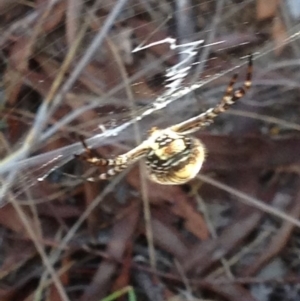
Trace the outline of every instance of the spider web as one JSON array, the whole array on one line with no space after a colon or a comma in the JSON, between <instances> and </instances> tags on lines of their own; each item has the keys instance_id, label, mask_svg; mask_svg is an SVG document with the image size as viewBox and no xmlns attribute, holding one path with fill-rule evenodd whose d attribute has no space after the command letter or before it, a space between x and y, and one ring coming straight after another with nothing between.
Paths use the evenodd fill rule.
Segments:
<instances>
[{"instance_id":1,"label":"spider web","mask_svg":"<svg viewBox=\"0 0 300 301\"><path fill-rule=\"evenodd\" d=\"M228 46L229 38L219 40L215 38L220 23L226 21L233 15L252 5L255 1L243 1L238 5L231 4L228 9L221 0L215 8L217 17L209 24L210 34L203 39L199 39L199 35L191 36L184 36L184 31L176 39L167 34L165 38L152 42L148 42L149 37L145 37L145 41L130 51L131 54L141 52L160 45L168 45L169 51L178 56L178 62L165 70L165 84L164 91L147 103L142 99L142 104L138 104L133 112L131 107L120 117L112 111L113 118L108 122L100 123L87 141L88 145L96 147L113 143L127 143L132 144L132 126L135 122L139 123L143 133L153 125L158 125L155 121L158 112L165 111L169 114L174 115L175 122L199 113L199 109L193 110L197 104L190 97L192 93L227 74L238 70L240 66L247 63L240 54L234 64L225 68L221 72L218 65L209 69L210 74L199 81L199 76L204 70L204 62L213 64L214 58L209 58L208 53L217 47L217 53L228 52L233 48L251 44L251 41L240 41L234 46ZM37 184L37 180L43 180L54 170L68 162L74 154L82 151L82 145L78 142L50 151L35 155L30 155L25 151L18 157L7 156L0 164L0 172L9 184L9 176L18 169L22 172L20 181L24 184L13 186L19 189L26 183L26 187ZM40 146L56 135L60 129L88 111L107 104L106 99L111 99L116 92L128 84L138 82L139 76L133 76L129 81L113 88L102 97L90 97L88 104L79 108L67 114L41 132L38 141ZM255 60L264 59L285 46L298 44L299 35L299 24L295 23L286 30L285 35L277 40L270 40L265 44L259 45L254 52ZM170 53L166 52L166 56L156 60L156 66L144 67L143 74L149 72L163 62L167 60ZM4 45L6 37L12 31L16 31L16 22L0 40L0 45ZM31 12L25 17L29 25L37 17L37 13ZM265 106L271 103L253 101L252 104ZM14 149L20 149L21 138L15 145ZM40 118L51 117L47 113L39 114ZM288 80L289 87L295 88L296 84ZM270 98L270 91L266 90L264 96ZM2 196L4 196L9 186L3 188ZM225 15L220 18L220 11L227 11ZM156 30L164 22L155 20L158 24ZM193 109L185 110L187 102ZM205 95L208 95L208 99L218 97L211 97L210 93L206 91ZM166 122L159 117L161 123L166 127ZM120 105L120 99L116 98L115 103ZM269 86L274 85L274 80L270 80ZM218 95L224 91L223 84ZM273 68L282 68L273 64ZM105 131L98 134L100 128ZM120 3L120 10L116 10L119 14L122 7ZM33 171L35 178L31 179ZM86 54L90 48L86 47ZM117 17L113 16L115 22ZM217 73L213 72L215 67ZM282 65L286 67L287 63ZM187 95L189 99L185 100ZM52 1L55 3L60 1ZM283 84L287 84L286 80Z\"/></svg>"},{"instance_id":2,"label":"spider web","mask_svg":"<svg viewBox=\"0 0 300 301\"><path fill-rule=\"evenodd\" d=\"M63 203L73 202L72 195L69 191L77 184L72 182L67 191L60 178L55 181L53 171L67 166L74 156L83 150L77 135L84 135L89 146L99 147L110 156L127 151L139 143L137 127L143 140L152 126L163 128L199 114L219 102L233 73L240 74L236 87L244 82L248 53L254 54L254 78L251 90L226 114L221 115L206 132L231 134L244 139L246 133L260 132L271 138L297 134L295 130L299 131L299 40L300 24L299 1L232 0L216 1L130 1L120 0L104 5L107 1L70 1L50 0L43 1L18 1L0 12L11 20L9 26L0 18L0 41L3 81L12 83L10 89L3 85L3 120L2 150L3 158L0 164L2 183L0 195L3 206L11 194L18 202L33 205L44 202L60 203L63 195ZM90 21L76 52L49 104L45 104L50 88L58 77L68 53L76 43L76 38L84 27L84 17ZM88 210L83 213L64 237L55 251L49 257L51 264L59 258L59 254L97 203L94 198L92 203L85 206ZM51 15L51 21L61 18L52 29L36 25L48 8L39 3L55 7L60 6L65 15L61 16L58 8ZM66 3L81 3L79 27L68 14L77 13L62 6ZM27 61L26 52L28 37L32 37L35 48L30 59L29 71L22 65L22 60ZM216 224L228 225L230 217L221 214L229 209L217 204ZM237 186L242 190L251 191L251 181L260 177L260 170L253 177L247 175L248 183ZM270 227L269 220L256 232L277 232L278 226ZM54 188L60 192L52 197L46 188L53 187L58 183ZM118 178L107 185L103 194L117 182ZM81 208L82 200L76 201L76 208ZM262 292L253 292L260 301ZM97 2L100 6L94 12L93 7ZM240 177L239 170L234 170L235 176ZM9 231L4 237L11 239ZM253 284L249 283L249 290L253 290ZM35 27L39 31L35 39ZM271 2L277 5L274 11ZM207 161L212 161L210 152ZM225 150L231 152L229 144ZM121 184L116 193L123 189ZM283 152L280 156L289 156ZM240 223L236 229L240 231Z\"/></svg>"}]
</instances>

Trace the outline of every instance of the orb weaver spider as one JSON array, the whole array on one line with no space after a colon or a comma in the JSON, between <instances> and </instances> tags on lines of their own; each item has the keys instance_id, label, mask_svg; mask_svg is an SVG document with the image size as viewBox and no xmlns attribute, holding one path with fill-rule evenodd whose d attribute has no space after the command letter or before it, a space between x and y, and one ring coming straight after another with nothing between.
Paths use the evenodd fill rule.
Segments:
<instances>
[{"instance_id":1,"label":"orb weaver spider","mask_svg":"<svg viewBox=\"0 0 300 301\"><path fill-rule=\"evenodd\" d=\"M238 100L242 98L251 86L252 72L252 55L249 55L248 68L245 82L242 87L234 90L233 87L237 79L238 75L234 74L229 83L221 102L214 107L199 115L164 129L153 128L150 130L149 137L139 145L126 153L120 155L113 159L108 159L102 158L82 140L86 152L76 156L95 166L108 166L109 168L105 173L101 173L98 177L87 178L88 181L106 180L125 170L128 166L145 157L145 161L149 178L156 183L167 185L172 185L183 184L194 178L200 170L205 159L206 151L205 147L200 140L189 135L211 124L216 117L225 111Z\"/></svg>"}]
</instances>

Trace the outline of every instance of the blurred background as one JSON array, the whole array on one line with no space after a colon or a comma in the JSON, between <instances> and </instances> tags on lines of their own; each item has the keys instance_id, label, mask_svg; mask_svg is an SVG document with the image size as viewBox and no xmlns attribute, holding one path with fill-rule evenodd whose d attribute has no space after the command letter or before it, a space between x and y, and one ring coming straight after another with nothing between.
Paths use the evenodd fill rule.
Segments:
<instances>
[{"instance_id":1,"label":"blurred background","mask_svg":"<svg viewBox=\"0 0 300 301\"><path fill-rule=\"evenodd\" d=\"M300 72L300 0L120 0L0 0L0 139L0 205L0 300L94 301L129 300L300 301L300 177L300 105L299 94ZM207 147L207 157L199 176L184 185L164 186L148 181L143 162L135 164L111 180L92 183L85 181L86 176L97 176L106 169L92 167L73 155L83 153L81 137L104 158L112 158L133 148L146 138L151 127L164 128L198 115L220 102L233 75L238 73L237 89L245 82L249 54L253 55L252 88L232 108L217 118L213 124L195 134Z\"/></svg>"}]
</instances>

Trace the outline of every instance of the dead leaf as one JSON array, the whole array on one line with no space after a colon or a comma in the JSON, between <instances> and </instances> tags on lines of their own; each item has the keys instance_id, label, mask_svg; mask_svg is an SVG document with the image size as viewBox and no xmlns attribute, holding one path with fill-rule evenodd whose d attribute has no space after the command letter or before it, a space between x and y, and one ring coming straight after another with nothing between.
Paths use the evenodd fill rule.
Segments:
<instances>
[{"instance_id":1,"label":"dead leaf","mask_svg":"<svg viewBox=\"0 0 300 301\"><path fill-rule=\"evenodd\" d=\"M274 17L276 14L276 12L280 3L280 0L274 0L270 1L262 0L257 0L256 5L256 15L258 20L265 20L265 19Z\"/></svg>"}]
</instances>

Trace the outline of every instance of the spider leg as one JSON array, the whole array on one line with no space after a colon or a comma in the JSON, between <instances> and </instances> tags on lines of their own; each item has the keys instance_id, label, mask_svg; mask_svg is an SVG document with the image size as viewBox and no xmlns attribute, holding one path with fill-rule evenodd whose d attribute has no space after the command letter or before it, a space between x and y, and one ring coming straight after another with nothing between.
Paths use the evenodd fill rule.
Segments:
<instances>
[{"instance_id":1,"label":"spider leg","mask_svg":"<svg viewBox=\"0 0 300 301\"><path fill-rule=\"evenodd\" d=\"M238 74L234 74L229 83L226 90L224 95L220 103L213 108L208 109L207 111L186 121L170 127L171 130L184 134L189 134L194 132L211 124L217 116L225 111L238 100L243 97L251 86L252 72L252 55L249 55L249 59L247 72L246 79L242 87L235 90L234 91L233 87L237 79Z\"/></svg>"},{"instance_id":2,"label":"spider leg","mask_svg":"<svg viewBox=\"0 0 300 301\"><path fill-rule=\"evenodd\" d=\"M125 163L122 165L116 165L112 168L103 173L102 172L99 176L91 177L87 178L87 181L91 182L95 182L101 180L107 180L118 174L127 168L129 164L127 163L126 165Z\"/></svg>"},{"instance_id":3,"label":"spider leg","mask_svg":"<svg viewBox=\"0 0 300 301\"><path fill-rule=\"evenodd\" d=\"M248 68L247 72L246 79L242 87L239 88L234 91L233 90L233 86L236 80L232 79L230 83L222 100L222 104L223 102L225 107L225 105L231 106L230 105L235 103L238 100L243 97L250 88L252 83L252 75L253 69L252 54L250 54L249 57ZM233 81L233 83L231 87L230 86L231 82ZM232 95L229 94L233 91ZM228 109L227 107L225 110Z\"/></svg>"},{"instance_id":4,"label":"spider leg","mask_svg":"<svg viewBox=\"0 0 300 301\"><path fill-rule=\"evenodd\" d=\"M131 165L146 155L148 151L148 144L146 140L145 142L135 148L124 154L120 155L113 159L105 159L99 158L95 159L91 158L90 163L97 165L102 165L103 167L103 164L93 163L101 159L107 163L107 164L104 165L113 166L105 172L100 174L99 176L93 177L88 178L87 181L93 182L101 180L107 180L126 169L129 165Z\"/></svg>"},{"instance_id":5,"label":"spider leg","mask_svg":"<svg viewBox=\"0 0 300 301\"><path fill-rule=\"evenodd\" d=\"M81 160L83 160L93 165L98 166L107 166L112 165L114 164L113 160L107 159L102 158L98 152L93 149L88 147L85 141L83 136L80 135L79 138L83 146L85 151L81 154L80 155L74 154L75 158L77 158Z\"/></svg>"}]
</instances>

